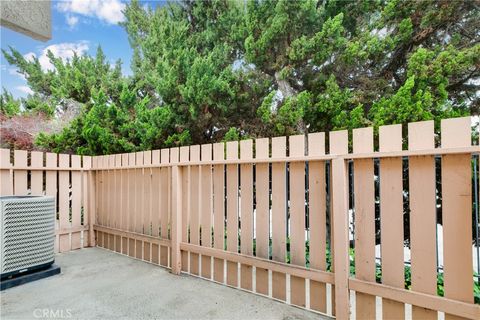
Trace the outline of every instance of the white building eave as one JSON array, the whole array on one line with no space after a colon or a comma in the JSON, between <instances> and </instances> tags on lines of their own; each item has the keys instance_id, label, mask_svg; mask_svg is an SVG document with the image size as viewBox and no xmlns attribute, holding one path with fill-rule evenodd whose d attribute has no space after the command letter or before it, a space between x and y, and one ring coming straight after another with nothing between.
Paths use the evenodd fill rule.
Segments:
<instances>
[{"instance_id":1,"label":"white building eave","mask_svg":"<svg viewBox=\"0 0 480 320\"><path fill-rule=\"evenodd\" d=\"M46 41L50 40L52 35L51 30L51 0L2 0L0 3L0 25L26 35L37 40Z\"/></svg>"}]
</instances>

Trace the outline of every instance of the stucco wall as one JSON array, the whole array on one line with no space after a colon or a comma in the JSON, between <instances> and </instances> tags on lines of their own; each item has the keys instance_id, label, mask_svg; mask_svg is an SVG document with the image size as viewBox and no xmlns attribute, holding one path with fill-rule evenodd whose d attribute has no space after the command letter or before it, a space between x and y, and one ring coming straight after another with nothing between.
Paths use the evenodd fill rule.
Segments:
<instances>
[{"instance_id":1,"label":"stucco wall","mask_svg":"<svg viewBox=\"0 0 480 320\"><path fill-rule=\"evenodd\" d=\"M13 30L24 34L38 40L45 41L51 39L51 0L3 0L0 2L1 20L0 18L1 25L9 28Z\"/></svg>"}]
</instances>

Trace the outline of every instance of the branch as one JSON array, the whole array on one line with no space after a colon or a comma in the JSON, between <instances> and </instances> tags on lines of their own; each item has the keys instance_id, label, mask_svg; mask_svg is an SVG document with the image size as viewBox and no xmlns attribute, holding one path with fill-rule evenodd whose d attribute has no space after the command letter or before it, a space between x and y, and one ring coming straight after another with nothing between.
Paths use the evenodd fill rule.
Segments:
<instances>
[{"instance_id":1,"label":"branch","mask_svg":"<svg viewBox=\"0 0 480 320\"><path fill-rule=\"evenodd\" d=\"M472 78L476 73L476 72L480 70L477 68L475 68L472 72L465 77L453 83L448 85L446 88L447 90L451 90L460 88L469 89L476 89L480 86L476 85L465 84L465 82Z\"/></svg>"}]
</instances>

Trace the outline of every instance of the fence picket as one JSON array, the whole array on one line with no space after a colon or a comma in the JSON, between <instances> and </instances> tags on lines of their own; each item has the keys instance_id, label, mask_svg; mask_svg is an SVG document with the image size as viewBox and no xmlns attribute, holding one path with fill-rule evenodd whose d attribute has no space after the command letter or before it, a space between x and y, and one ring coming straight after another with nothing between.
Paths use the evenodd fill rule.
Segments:
<instances>
[{"instance_id":1,"label":"fence picket","mask_svg":"<svg viewBox=\"0 0 480 320\"><path fill-rule=\"evenodd\" d=\"M199 231L200 207L200 201L199 197L200 189L200 170L198 165L193 165L189 167L190 169L190 187L189 191L190 195L189 207L190 234L190 243L197 245L201 244L200 243ZM190 252L190 273L195 275L199 275L199 254ZM190 162L200 162L200 145L190 146Z\"/></svg>"},{"instance_id":2,"label":"fence picket","mask_svg":"<svg viewBox=\"0 0 480 320\"><path fill-rule=\"evenodd\" d=\"M286 258L286 246L287 214L286 209L287 205L286 196L286 164L283 162L272 163L272 221L272 258L274 261L285 262ZM286 274L277 272L272 272L272 296L277 299L286 301ZM286 158L286 137L277 137L272 139L272 158Z\"/></svg>"},{"instance_id":3,"label":"fence picket","mask_svg":"<svg viewBox=\"0 0 480 320\"><path fill-rule=\"evenodd\" d=\"M241 194L240 215L241 219L241 253L246 255L253 256L253 164L240 164ZM253 272L253 268L249 265L241 264L241 288L251 291L253 290L252 282ZM240 158L244 160L249 160L253 159L253 140L242 140L240 143Z\"/></svg>"},{"instance_id":4,"label":"fence picket","mask_svg":"<svg viewBox=\"0 0 480 320\"><path fill-rule=\"evenodd\" d=\"M97 221L100 226L105 224L104 218L105 220L104 202L105 204L104 191L104 182L103 178L105 174L104 170L100 170L96 176L96 186L97 184L96 192L96 196L97 202L96 206L97 216ZM96 231L96 237L98 246L102 247L104 246L103 241L103 233L100 231ZM100 169L103 167L103 162L104 156L98 156L93 158L96 163L96 167ZM47 160L48 163L48 157Z\"/></svg>"},{"instance_id":5,"label":"fence picket","mask_svg":"<svg viewBox=\"0 0 480 320\"><path fill-rule=\"evenodd\" d=\"M296 265L305 266L305 216L305 162L300 161L296 162L290 162L290 247L291 263ZM290 276L291 296L291 303L305 308L306 299L305 294L305 279L294 276ZM305 151L305 135L297 135L295 136L290 136L289 142L290 152L290 157L299 157L304 155Z\"/></svg>"},{"instance_id":6,"label":"fence picket","mask_svg":"<svg viewBox=\"0 0 480 320\"><path fill-rule=\"evenodd\" d=\"M115 215L118 192L117 189L118 187L115 180L115 155L108 155L108 169L109 167L107 178L107 190L113 190L113 192L108 192L108 205L107 209L108 215L108 227L114 227ZM108 244L107 248L110 250L115 251L115 235L111 233L108 233Z\"/></svg>"},{"instance_id":7,"label":"fence picket","mask_svg":"<svg viewBox=\"0 0 480 320\"><path fill-rule=\"evenodd\" d=\"M45 195L55 197L56 204L58 204L57 185L57 171L53 170L57 168L57 154L51 153L46 153L46 168L51 169L46 171ZM56 235L55 246L55 252L59 252L59 237L60 236ZM58 220L56 217L55 223L56 231L58 228ZM55 209L55 214L57 218L57 209Z\"/></svg>"},{"instance_id":8,"label":"fence picket","mask_svg":"<svg viewBox=\"0 0 480 320\"><path fill-rule=\"evenodd\" d=\"M442 211L443 233L444 283L445 297L473 304L472 251L471 243L472 235L472 189L471 185L472 179L472 173L471 155L442 155ZM470 117L441 120L441 126L442 148L471 147L471 121ZM451 320L464 318L446 314L444 319Z\"/></svg>"},{"instance_id":9,"label":"fence picket","mask_svg":"<svg viewBox=\"0 0 480 320\"><path fill-rule=\"evenodd\" d=\"M212 176L212 166L207 164L200 166L200 211L201 209L200 220L201 236L200 240L202 246L211 247L212 243L212 189L213 185ZM202 254L201 261L201 271L202 277L210 279L211 277L212 257L207 255ZM212 161L212 144L206 144L201 146L201 162Z\"/></svg>"},{"instance_id":10,"label":"fence picket","mask_svg":"<svg viewBox=\"0 0 480 320\"><path fill-rule=\"evenodd\" d=\"M227 250L233 252L238 253L238 165L234 164L230 164L226 166L227 182L226 188L227 195L226 199L227 203ZM238 263L227 261L227 284L233 286L238 286ZM233 160L238 159L238 141L229 141L226 145L226 156L227 160Z\"/></svg>"},{"instance_id":11,"label":"fence picket","mask_svg":"<svg viewBox=\"0 0 480 320\"><path fill-rule=\"evenodd\" d=\"M435 180L435 162L433 156L415 156L409 158L409 187L410 221L411 263L411 287L413 291L436 295L437 286L436 243L436 215ZM424 122L409 123L408 128L408 134L409 150L434 149L434 121L422 121ZM412 306L412 319L437 319L437 312L416 306Z\"/></svg>"},{"instance_id":12,"label":"fence picket","mask_svg":"<svg viewBox=\"0 0 480 320\"><path fill-rule=\"evenodd\" d=\"M151 235L155 237L160 237L160 205L161 197L160 174L160 168L156 167L151 168L152 177L151 180L152 181L151 188L151 228L152 232ZM157 243L152 243L151 254L151 261L155 264L160 264L160 247ZM153 150L152 153L152 165L160 165L160 150Z\"/></svg>"},{"instance_id":13,"label":"fence picket","mask_svg":"<svg viewBox=\"0 0 480 320\"><path fill-rule=\"evenodd\" d=\"M256 203L255 214L256 226L255 230L256 252L256 256L261 258L268 259L269 257L269 204L270 200L269 185L269 165L266 163L256 163L255 170L256 177L255 182L255 195ZM261 268L255 268L256 288L256 292L265 295L269 294L268 270ZM255 144L256 156L257 159L267 159L269 151L269 138L263 138L261 139L257 139Z\"/></svg>"},{"instance_id":14,"label":"fence picket","mask_svg":"<svg viewBox=\"0 0 480 320\"><path fill-rule=\"evenodd\" d=\"M310 237L309 242L310 264L310 268L326 271L326 196L325 161L310 161L309 166L308 182L309 188L309 221ZM310 308L323 313L327 313L327 297L326 284L312 280L310 280ZM325 154L325 133L310 133L308 136L308 150L310 156L319 156Z\"/></svg>"},{"instance_id":15,"label":"fence picket","mask_svg":"<svg viewBox=\"0 0 480 320\"><path fill-rule=\"evenodd\" d=\"M348 282L349 276L349 244L348 232L348 195L347 168L344 159L339 158L332 160L332 197L336 200L332 201L333 225L333 232L331 245L335 254L332 258L335 266L335 287L332 286L332 303L334 307L332 310L337 319L350 319L349 288ZM347 133L341 131L336 133L334 139L330 136L331 142L336 141L343 141L343 135ZM342 152L342 146L337 146L336 152ZM344 151L346 153L347 144Z\"/></svg>"},{"instance_id":16,"label":"fence picket","mask_svg":"<svg viewBox=\"0 0 480 320\"><path fill-rule=\"evenodd\" d=\"M354 189L355 195L354 200L355 227L354 231L355 237L355 278L371 282L375 282L376 265L375 258L375 209L374 205L375 201L374 184L374 166L373 159L355 159L354 164ZM373 128L353 129L353 153L368 153L373 152ZM375 314L376 306L375 297L360 292L356 292L356 317L360 319L370 319L375 318Z\"/></svg>"},{"instance_id":17,"label":"fence picket","mask_svg":"<svg viewBox=\"0 0 480 320\"><path fill-rule=\"evenodd\" d=\"M170 202L171 194L171 168L163 167L160 170L160 211L161 237L164 239L171 239L168 234L168 230L170 221L169 218L169 214L171 206ZM160 250L160 264L163 266L168 266L169 248L161 245ZM161 156L160 160L162 164L170 163L170 149L161 149Z\"/></svg>"},{"instance_id":18,"label":"fence picket","mask_svg":"<svg viewBox=\"0 0 480 320\"><path fill-rule=\"evenodd\" d=\"M14 171L14 194L22 196L28 194L27 178L27 170L23 169L19 169ZM24 168L27 167L27 151L21 150L14 150L14 167Z\"/></svg>"},{"instance_id":19,"label":"fence picket","mask_svg":"<svg viewBox=\"0 0 480 320\"><path fill-rule=\"evenodd\" d=\"M143 178L143 194L144 198L143 203L142 217L143 223L143 233L147 235L151 235L152 233L151 227L152 215L151 211L152 203L151 193L152 175L152 168L148 167L143 170L144 173ZM151 262L151 246L150 242L144 241L143 244L143 260ZM144 151L143 154L144 161L144 165L148 166L152 164L152 151Z\"/></svg>"},{"instance_id":20,"label":"fence picket","mask_svg":"<svg viewBox=\"0 0 480 320\"><path fill-rule=\"evenodd\" d=\"M144 170L145 170L142 166L144 163L144 152L136 152L136 164L139 168L136 171L136 183L135 191L136 189L135 216L135 233L143 233L143 215L145 204L145 187L143 182L144 176ZM144 244L143 240L135 240L135 256L138 260L143 258Z\"/></svg>"},{"instance_id":21,"label":"fence picket","mask_svg":"<svg viewBox=\"0 0 480 320\"><path fill-rule=\"evenodd\" d=\"M170 148L169 150L170 154L169 161L172 165L169 169L168 174L168 179L173 182L169 184L168 188L169 192L168 213L167 211L169 221L171 222L170 226L172 231L175 227L174 222L175 217L173 217L174 207L177 209L180 204L175 202L173 196L177 191L174 187L173 183L174 177L173 166L179 163L180 157L180 148L176 147L177 148ZM181 168L176 172L178 178L179 176L182 180L178 182L179 186L176 186L182 190L183 190L183 182L186 178L187 174L185 168ZM173 242L173 233L171 236L172 244L172 248L166 250L169 250L169 257L168 264L174 269L173 262L174 249ZM182 225L187 223L180 219L180 224L179 228L182 228ZM182 212L186 212L186 208L179 207L182 209ZM180 200L183 201L183 196ZM183 234L183 229L180 229L182 232Z\"/></svg>"},{"instance_id":22,"label":"fence picket","mask_svg":"<svg viewBox=\"0 0 480 320\"><path fill-rule=\"evenodd\" d=\"M103 174L102 181L103 182L102 187L102 198L104 198L102 202L103 206L104 218L104 225L109 226L110 224L110 198L111 196L109 191L110 189L110 170L107 169L110 167L110 157L111 156L107 155L102 156L103 162L103 166L106 168ZM103 247L108 249L110 246L110 238L108 233L104 232L103 235Z\"/></svg>"},{"instance_id":23,"label":"fence picket","mask_svg":"<svg viewBox=\"0 0 480 320\"><path fill-rule=\"evenodd\" d=\"M71 204L71 225L74 230L81 227L81 220L82 202L81 204L82 196L82 171L76 170L71 172L71 187L72 191ZM71 249L73 250L81 248L81 231L71 232ZM81 169L81 157L77 155L71 155L71 167L75 169Z\"/></svg>"},{"instance_id":24,"label":"fence picket","mask_svg":"<svg viewBox=\"0 0 480 320\"><path fill-rule=\"evenodd\" d=\"M336 204L338 209L348 211L348 204L343 203L343 198L339 199L338 203L335 202L335 194L334 187L337 183L338 189L337 193L339 197L344 197L343 193L347 193L346 197L348 198L348 176L342 177L340 173L346 171L345 163L340 167L340 161L336 161L337 164L336 169L337 170L336 183L334 182L334 162L332 159L331 177L332 185L332 189L330 201L332 210L330 213L330 248L334 248L331 251L331 259L332 263L331 267L331 271L334 272L336 267L337 260L344 262L343 257L336 257L335 242L336 237L343 239L343 233L338 235L336 234L335 217L342 217L342 212L335 213L334 210ZM330 132L329 137L329 153L332 155L343 155L348 154L348 130L340 130L336 131ZM339 292L336 291L337 278L343 281L345 276L340 272L334 276L336 276L335 285L332 285L331 290L331 295L332 315L336 315L337 309L341 311L344 318L346 318L344 313L345 299L348 301L348 289L347 292L347 296L345 297L344 287L341 287ZM340 244L336 246L342 250L344 245ZM338 296L341 300L337 306L336 301ZM340 223L344 223L343 218ZM340 267L344 268L343 263ZM348 228L348 219L346 225ZM344 230L337 228L342 232ZM341 285L344 285L342 281Z\"/></svg>"},{"instance_id":25,"label":"fence picket","mask_svg":"<svg viewBox=\"0 0 480 320\"><path fill-rule=\"evenodd\" d=\"M380 203L381 245L382 283L388 285L400 288L404 288L404 255L403 208L403 175L402 160L399 156L398 158L388 158L380 160ZM402 151L402 125L388 125L379 128L379 152ZM405 308L404 304L388 299L382 299L382 311L384 319L405 319Z\"/></svg>"},{"instance_id":26,"label":"fence picket","mask_svg":"<svg viewBox=\"0 0 480 320\"><path fill-rule=\"evenodd\" d=\"M39 195L39 196L43 195L43 171L39 170L32 170L31 173L31 195ZM38 168L43 167L43 152L33 151L31 153L31 167L35 167Z\"/></svg>"},{"instance_id":27,"label":"fence picket","mask_svg":"<svg viewBox=\"0 0 480 320\"><path fill-rule=\"evenodd\" d=\"M172 167L172 214L171 227L172 225L171 234L171 255L172 257L171 262L172 272L177 275L181 273L182 266L181 265L182 261L180 248L180 244L182 241L182 213L183 209L182 207L183 203L182 198L184 194L182 184L184 180L182 176L185 169L176 165ZM170 161L173 163L178 163L178 148L172 148Z\"/></svg>"},{"instance_id":28,"label":"fence picket","mask_svg":"<svg viewBox=\"0 0 480 320\"><path fill-rule=\"evenodd\" d=\"M191 206L190 205L190 199L191 195L190 190L190 176L191 170L190 166L183 168L184 169L182 176L183 180L181 185L183 189L182 206L182 242L189 242L189 234L190 218L189 214ZM189 252L185 251L181 251L182 259L182 271L189 272ZM189 147L184 146L179 148L180 154L180 162L189 162Z\"/></svg>"},{"instance_id":29,"label":"fence picket","mask_svg":"<svg viewBox=\"0 0 480 320\"><path fill-rule=\"evenodd\" d=\"M224 165L213 165L213 193L214 203L213 201L214 209L214 247L220 250L224 250L224 222L225 218L224 207L224 200L225 196L224 191ZM224 260L222 259L214 258L214 280L221 283L224 283ZM224 160L224 143L217 143L213 145L213 156L214 160Z\"/></svg>"},{"instance_id":30,"label":"fence picket","mask_svg":"<svg viewBox=\"0 0 480 320\"><path fill-rule=\"evenodd\" d=\"M70 179L68 171L63 170L59 172L59 183L58 187L59 199L59 229L62 230L67 229L71 227L70 218L69 220L70 210L69 198L70 184ZM68 234L60 234L59 239L59 248L60 252L65 252L71 250L70 237ZM59 167L64 169L70 167L70 156L67 154L59 154Z\"/></svg>"},{"instance_id":31,"label":"fence picket","mask_svg":"<svg viewBox=\"0 0 480 320\"><path fill-rule=\"evenodd\" d=\"M114 210L115 210L114 214L115 220L113 224L114 228L122 230L122 190L123 185L122 182L122 175L124 170L121 170L122 164L122 154L115 154L115 168L114 173L115 177L114 182L115 180L115 199ZM122 251L122 237L119 235L115 235L115 251L121 253Z\"/></svg>"},{"instance_id":32,"label":"fence picket","mask_svg":"<svg viewBox=\"0 0 480 320\"><path fill-rule=\"evenodd\" d=\"M100 224L107 225L108 221L107 219L108 217L106 210L108 206L107 200L107 185L106 187L107 172L103 169L99 178L100 187L99 196L101 199L99 206L99 216L101 220ZM99 232L99 242L100 246L105 248L108 242L108 237L104 232ZM98 163L100 167L108 167L108 160L107 156L99 156L99 160Z\"/></svg>"},{"instance_id":33,"label":"fence picket","mask_svg":"<svg viewBox=\"0 0 480 320\"><path fill-rule=\"evenodd\" d=\"M128 230L128 217L129 213L128 209L129 207L129 195L128 191L129 185L129 170L120 170L121 182L121 221L120 226L121 230ZM121 251L123 255L128 255L128 238L122 236L121 241ZM125 153L121 155L121 159L122 167L125 167L129 165L129 155Z\"/></svg>"},{"instance_id":34,"label":"fence picket","mask_svg":"<svg viewBox=\"0 0 480 320\"><path fill-rule=\"evenodd\" d=\"M380 160L380 227L382 263L382 283L393 287L404 288L404 268L403 243L403 171L401 158L387 158ZM402 151L402 125L390 125L380 127L380 152L398 151ZM387 319L405 319L405 308L404 304L388 299L382 299L382 309L383 317Z\"/></svg>"},{"instance_id":35,"label":"fence picket","mask_svg":"<svg viewBox=\"0 0 480 320\"><path fill-rule=\"evenodd\" d=\"M95 224L95 205L96 201L95 196L95 191L96 187L94 181L96 173L92 170L93 166L93 158L90 156L83 156L82 166L85 171L83 175L83 196L82 200L83 208L83 221L82 223L84 227L88 227L88 230L84 230L83 235L83 247L90 247L96 245L93 224Z\"/></svg>"},{"instance_id":36,"label":"fence picket","mask_svg":"<svg viewBox=\"0 0 480 320\"><path fill-rule=\"evenodd\" d=\"M136 202L136 194L137 196L136 187L136 173L137 169L128 169L128 190L129 198L128 203L129 207L127 219L128 231L135 232ZM135 239L129 238L128 241L128 255L135 258ZM128 166L131 167L135 166L136 158L136 153L128 153Z\"/></svg>"}]
</instances>

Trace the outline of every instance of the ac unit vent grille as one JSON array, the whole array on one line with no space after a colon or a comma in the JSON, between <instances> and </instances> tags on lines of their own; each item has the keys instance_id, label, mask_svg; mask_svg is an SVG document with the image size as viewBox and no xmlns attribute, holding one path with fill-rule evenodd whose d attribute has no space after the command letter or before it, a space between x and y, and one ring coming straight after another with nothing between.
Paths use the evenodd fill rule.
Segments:
<instances>
[{"instance_id":1,"label":"ac unit vent grille","mask_svg":"<svg viewBox=\"0 0 480 320\"><path fill-rule=\"evenodd\" d=\"M48 263L54 260L55 223L55 202L53 197L29 197L16 199L12 197L2 200L2 259L1 272L2 274L16 271Z\"/></svg>"}]
</instances>

